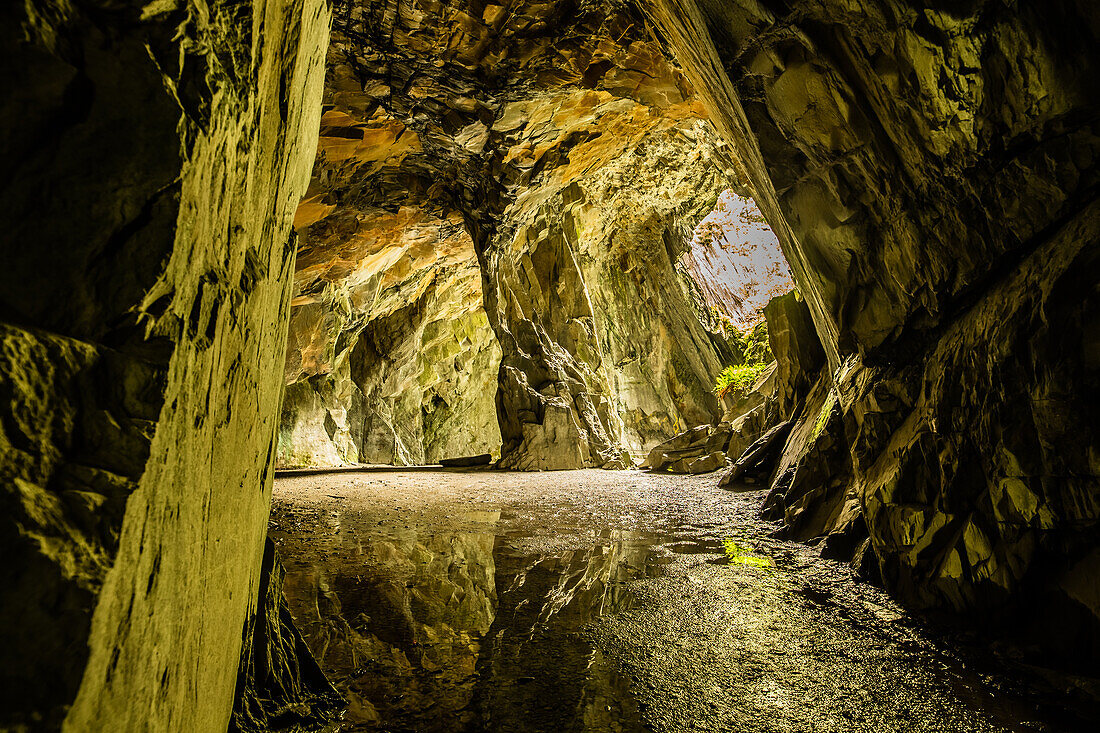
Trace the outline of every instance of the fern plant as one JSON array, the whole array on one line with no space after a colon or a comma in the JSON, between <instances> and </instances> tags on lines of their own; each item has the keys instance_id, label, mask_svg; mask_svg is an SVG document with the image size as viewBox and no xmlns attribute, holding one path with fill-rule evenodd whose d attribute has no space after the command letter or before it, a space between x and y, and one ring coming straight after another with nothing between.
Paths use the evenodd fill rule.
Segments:
<instances>
[{"instance_id":1,"label":"fern plant","mask_svg":"<svg viewBox=\"0 0 1100 733\"><path fill-rule=\"evenodd\" d=\"M766 322L744 333L734 332L734 339L743 356L744 364L728 366L717 376L714 392L720 398L732 393L739 397L745 396L773 358L769 346Z\"/></svg>"},{"instance_id":2,"label":"fern plant","mask_svg":"<svg viewBox=\"0 0 1100 733\"><path fill-rule=\"evenodd\" d=\"M718 375L714 390L719 398L723 397L732 392L737 396L745 396L767 366L763 363L745 364L727 367Z\"/></svg>"}]
</instances>

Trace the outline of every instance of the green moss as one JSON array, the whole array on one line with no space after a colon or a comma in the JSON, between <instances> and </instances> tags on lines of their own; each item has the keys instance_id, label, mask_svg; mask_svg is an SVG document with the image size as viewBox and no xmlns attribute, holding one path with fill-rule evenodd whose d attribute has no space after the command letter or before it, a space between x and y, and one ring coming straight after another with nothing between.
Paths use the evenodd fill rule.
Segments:
<instances>
[{"instance_id":1,"label":"green moss","mask_svg":"<svg viewBox=\"0 0 1100 733\"><path fill-rule=\"evenodd\" d=\"M766 323L761 323L750 331L742 332L734 330L730 337L736 344L742 355L743 364L727 366L717 377L714 390L720 399L730 393L744 397L758 379L766 367L774 358L770 350Z\"/></svg>"},{"instance_id":2,"label":"green moss","mask_svg":"<svg viewBox=\"0 0 1100 733\"><path fill-rule=\"evenodd\" d=\"M816 420L811 436L811 441L817 439L827 424L832 411L838 400L835 392L830 391Z\"/></svg>"},{"instance_id":3,"label":"green moss","mask_svg":"<svg viewBox=\"0 0 1100 733\"><path fill-rule=\"evenodd\" d=\"M752 567L763 568L774 568L774 562L770 557L754 554L754 549L747 545L740 544L735 540L731 538L727 538L723 540L724 550L728 561L732 564L738 564Z\"/></svg>"},{"instance_id":4,"label":"green moss","mask_svg":"<svg viewBox=\"0 0 1100 733\"><path fill-rule=\"evenodd\" d=\"M771 354L766 321L759 324L750 331L742 332L736 331L732 337L742 354L745 364L764 364L772 361L775 357Z\"/></svg>"}]
</instances>

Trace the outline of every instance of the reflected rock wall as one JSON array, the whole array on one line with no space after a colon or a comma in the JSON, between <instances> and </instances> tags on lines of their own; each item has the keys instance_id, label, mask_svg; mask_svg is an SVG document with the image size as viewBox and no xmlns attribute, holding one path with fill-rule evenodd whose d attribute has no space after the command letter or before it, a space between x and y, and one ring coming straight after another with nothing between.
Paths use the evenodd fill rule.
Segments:
<instances>
[{"instance_id":1,"label":"reflected rock wall","mask_svg":"<svg viewBox=\"0 0 1100 733\"><path fill-rule=\"evenodd\" d=\"M500 512L469 512L459 518L478 527L473 531L385 528L364 536L362 516L336 511L319 518L309 515L303 531L294 511L274 518L273 535L288 565L285 587L291 611L317 661L349 703L343 724L350 730L489 731L570 729L579 721L599 722L612 719L625 730L641 730L637 708L628 692L628 683L612 664L579 638L582 628L597 616L629 608L633 601L625 582L645 574L652 543L633 539L630 533L612 532L588 549L555 554L532 551L494 531ZM329 538L318 548L317 537Z\"/></svg>"},{"instance_id":2,"label":"reflected rock wall","mask_svg":"<svg viewBox=\"0 0 1100 733\"><path fill-rule=\"evenodd\" d=\"M436 731L463 729L474 719L473 698L482 639L493 623L497 609L493 533L465 533L422 536L415 530L399 531L387 539L372 538L365 542L341 532L338 523L328 527L338 539L336 557L316 558L305 548L289 542L283 546L288 557L294 557L285 588L295 620L321 666L350 703L344 721L355 729L374 729L384 722L400 721L415 730Z\"/></svg>"}]
</instances>

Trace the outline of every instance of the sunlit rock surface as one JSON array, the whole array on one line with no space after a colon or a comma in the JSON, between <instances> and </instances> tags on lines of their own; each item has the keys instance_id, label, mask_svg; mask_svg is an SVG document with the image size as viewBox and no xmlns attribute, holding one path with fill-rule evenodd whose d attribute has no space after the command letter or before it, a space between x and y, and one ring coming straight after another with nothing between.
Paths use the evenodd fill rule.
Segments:
<instances>
[{"instance_id":1,"label":"sunlit rock surface","mask_svg":"<svg viewBox=\"0 0 1100 733\"><path fill-rule=\"evenodd\" d=\"M718 418L721 410L710 389L730 353L680 258L694 225L710 211L719 193L737 182L725 144L716 139L682 74L670 64L631 9L607 4L525 3L507 8L455 0L425 10L390 2L338 3L325 92L325 111L313 181L295 222L302 233L279 456L285 465L373 462L418 463L452 455L499 451L502 467L527 469L628 465L626 450L639 452L686 427ZM487 400L495 400L500 435L489 425ZM470 252L475 252L483 275L478 283ZM485 305L473 307L475 283Z\"/></svg>"},{"instance_id":2,"label":"sunlit rock surface","mask_svg":"<svg viewBox=\"0 0 1100 733\"><path fill-rule=\"evenodd\" d=\"M0 71L6 83L0 109L0 167L4 184L0 349L2 519L0 538L5 570L0 597L0 729L147 730L225 731L246 627L257 600L270 491L270 468L280 391L278 354L284 338L293 265L292 216L308 180L318 120L329 14L319 1L190 4L6 3L0 13Z\"/></svg>"},{"instance_id":3,"label":"sunlit rock surface","mask_svg":"<svg viewBox=\"0 0 1100 733\"><path fill-rule=\"evenodd\" d=\"M764 320L763 309L772 298L789 292L795 287L777 238L753 200L730 190L725 190L719 197L712 212L696 224L690 247L681 257L681 261L699 285L706 303L729 318L733 326L742 331L752 328Z\"/></svg>"},{"instance_id":4,"label":"sunlit rock surface","mask_svg":"<svg viewBox=\"0 0 1100 733\"><path fill-rule=\"evenodd\" d=\"M970 3L943 9L885 0L861 4L858 13L844 2L730 4L709 0L648 0L644 4L723 135L737 146L762 209L777 232L828 358L839 418L817 398L824 431L838 440L837 418L850 445L853 494L861 506L887 584L910 603L982 614L985 628L1001 627L1074 665L1100 658L1100 605L1086 580L1097 558L1096 530L1100 523L1100 424L1090 406L1100 396L1100 324L1097 180L1096 84L1100 19L1092 4L1072 2L1013 5ZM817 451L821 441L796 428L791 449Z\"/></svg>"},{"instance_id":5,"label":"sunlit rock surface","mask_svg":"<svg viewBox=\"0 0 1100 733\"><path fill-rule=\"evenodd\" d=\"M576 92L562 99L538 100L530 108L569 124L537 127L533 118L523 127L523 136L574 135L580 130L590 139L569 151L569 163L547 173L504 212L514 232L499 238L486 256L491 271L497 272L498 303L519 349L512 359L505 358L501 378L502 425L518 423L523 439L503 465L520 468L564 468L596 462L598 454L582 452L605 424L607 440L637 452L689 426L715 419L720 411L712 390L715 375L736 354L721 337L705 328L706 306L694 293L695 282L676 264L690 241L691 225L705 214L724 183L722 151L714 146L713 134L688 105L659 115L639 105L588 92ZM559 420L565 431L551 433L526 422L526 411L536 415L541 403L549 421ZM571 384L578 379L589 388L572 398L552 383ZM571 442L583 449L579 457L560 461L561 445ZM573 420L573 415L600 418L598 423Z\"/></svg>"}]
</instances>

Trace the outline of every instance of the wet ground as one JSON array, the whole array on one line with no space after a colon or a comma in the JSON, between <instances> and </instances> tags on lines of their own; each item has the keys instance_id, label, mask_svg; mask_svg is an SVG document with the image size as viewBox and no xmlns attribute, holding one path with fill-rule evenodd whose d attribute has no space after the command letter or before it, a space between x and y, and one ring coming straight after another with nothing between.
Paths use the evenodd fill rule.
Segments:
<instances>
[{"instance_id":1,"label":"wet ground","mask_svg":"<svg viewBox=\"0 0 1100 733\"><path fill-rule=\"evenodd\" d=\"M276 482L271 531L287 570L286 591L293 614L321 665L350 702L342 731L706 731L757 732L906 731L1093 731L999 668L995 658L927 631L876 588L855 581L846 565L819 558L814 548L768 538L777 525L756 517L760 494L719 491L713 476L690 477L597 471L538 473L392 471L283 478Z\"/></svg>"}]
</instances>

